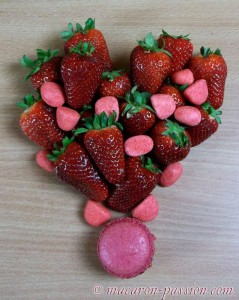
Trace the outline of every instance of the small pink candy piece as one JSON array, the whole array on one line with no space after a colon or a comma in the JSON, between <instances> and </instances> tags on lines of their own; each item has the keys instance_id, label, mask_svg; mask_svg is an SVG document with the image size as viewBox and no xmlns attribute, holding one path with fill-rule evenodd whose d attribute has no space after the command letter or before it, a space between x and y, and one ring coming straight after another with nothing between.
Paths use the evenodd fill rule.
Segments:
<instances>
[{"instance_id":1,"label":"small pink candy piece","mask_svg":"<svg viewBox=\"0 0 239 300\"><path fill-rule=\"evenodd\" d=\"M207 99L208 95L208 89L207 85L206 80L202 79L196 81L187 88L184 90L183 94L187 99L187 100L196 105L200 105L204 103Z\"/></svg>"},{"instance_id":2,"label":"small pink candy piece","mask_svg":"<svg viewBox=\"0 0 239 300\"><path fill-rule=\"evenodd\" d=\"M54 82L47 82L43 83L40 89L41 96L44 101L50 106L55 107L59 107L63 105L65 101L65 97L63 88L58 84Z\"/></svg>"},{"instance_id":3,"label":"small pink candy piece","mask_svg":"<svg viewBox=\"0 0 239 300\"><path fill-rule=\"evenodd\" d=\"M62 107L58 107L56 111L56 117L57 123L60 128L65 131L69 131L73 129L76 125L80 119L80 115L76 110L66 107L60 106Z\"/></svg>"},{"instance_id":4,"label":"small pink candy piece","mask_svg":"<svg viewBox=\"0 0 239 300\"><path fill-rule=\"evenodd\" d=\"M172 96L165 94L156 94L151 96L151 103L153 107L158 118L162 120L166 119L171 116L174 112L176 108L176 105L174 100Z\"/></svg>"},{"instance_id":5,"label":"small pink candy piece","mask_svg":"<svg viewBox=\"0 0 239 300\"><path fill-rule=\"evenodd\" d=\"M174 115L175 119L179 122L186 125L190 126L194 126L198 125L201 121L201 114L199 110L195 107L191 106L180 106L175 110Z\"/></svg>"},{"instance_id":6,"label":"small pink candy piece","mask_svg":"<svg viewBox=\"0 0 239 300\"><path fill-rule=\"evenodd\" d=\"M106 96L97 100L95 104L95 112L98 116L99 115L104 111L106 114L108 116L113 113L114 110L116 113L116 121L118 120L119 116L119 106L117 98L112 96Z\"/></svg>"},{"instance_id":7,"label":"small pink candy piece","mask_svg":"<svg viewBox=\"0 0 239 300\"><path fill-rule=\"evenodd\" d=\"M151 221L157 217L159 211L159 207L158 203L156 199L153 195L150 195L144 199L141 203L132 210L132 216L143 222Z\"/></svg>"},{"instance_id":8,"label":"small pink candy piece","mask_svg":"<svg viewBox=\"0 0 239 300\"><path fill-rule=\"evenodd\" d=\"M194 81L194 77L192 71L189 69L185 69L176 72L171 75L171 79L175 84L182 85L188 84L189 85L193 83Z\"/></svg>"},{"instance_id":9,"label":"small pink candy piece","mask_svg":"<svg viewBox=\"0 0 239 300\"><path fill-rule=\"evenodd\" d=\"M54 163L48 159L47 155L51 153L50 151L46 150L41 150L37 153L36 157L36 161L39 166L43 169L49 172L53 172L54 168Z\"/></svg>"},{"instance_id":10,"label":"small pink candy piece","mask_svg":"<svg viewBox=\"0 0 239 300\"><path fill-rule=\"evenodd\" d=\"M85 207L84 212L84 217L87 223L95 227L101 226L102 225L111 219L111 214L107 208L103 206L100 202L96 202L91 200L88 200Z\"/></svg>"},{"instance_id":11,"label":"small pink candy piece","mask_svg":"<svg viewBox=\"0 0 239 300\"><path fill-rule=\"evenodd\" d=\"M153 142L152 138L146 135L138 135L129 138L126 140L124 145L125 153L130 156L134 157L138 156L143 155L149 152L153 149Z\"/></svg>"},{"instance_id":12,"label":"small pink candy piece","mask_svg":"<svg viewBox=\"0 0 239 300\"><path fill-rule=\"evenodd\" d=\"M176 162L176 163L169 164L165 169L162 174L159 178L158 184L163 187L167 187L173 185L181 176L183 171L183 167L181 163L180 162Z\"/></svg>"}]
</instances>

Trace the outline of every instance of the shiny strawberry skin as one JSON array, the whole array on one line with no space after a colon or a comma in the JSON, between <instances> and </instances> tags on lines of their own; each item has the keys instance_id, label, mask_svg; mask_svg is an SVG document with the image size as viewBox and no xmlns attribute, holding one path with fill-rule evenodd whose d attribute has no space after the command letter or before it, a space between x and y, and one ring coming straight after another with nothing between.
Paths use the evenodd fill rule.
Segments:
<instances>
[{"instance_id":1,"label":"shiny strawberry skin","mask_svg":"<svg viewBox=\"0 0 239 300\"><path fill-rule=\"evenodd\" d=\"M164 94L166 94L172 96L175 102L177 108L178 107L186 104L185 100L181 92L175 87L171 85L164 84L161 88L159 92L159 93Z\"/></svg>"},{"instance_id":2,"label":"shiny strawberry skin","mask_svg":"<svg viewBox=\"0 0 239 300\"><path fill-rule=\"evenodd\" d=\"M108 196L108 188L106 184L99 174L86 151L80 144L76 142L72 142L61 155L55 163L55 172L58 177L65 182L71 185L86 195L90 199L96 201L104 201Z\"/></svg>"},{"instance_id":3,"label":"shiny strawberry skin","mask_svg":"<svg viewBox=\"0 0 239 300\"><path fill-rule=\"evenodd\" d=\"M208 89L208 96L207 100L211 105L214 109L218 109L223 104L224 94L225 83L227 74L227 67L226 63L224 59L221 55L211 54L206 57L199 55L191 58L189 62L187 67L193 72L195 80L201 79L205 79L207 83Z\"/></svg>"},{"instance_id":4,"label":"shiny strawberry skin","mask_svg":"<svg viewBox=\"0 0 239 300\"><path fill-rule=\"evenodd\" d=\"M106 204L112 209L121 212L127 212L134 208L138 204L146 198L152 191L156 185L157 179L156 175L142 166L142 160L138 157L130 157L126 159L126 173L125 180L121 183L115 186L111 196L107 199Z\"/></svg>"},{"instance_id":5,"label":"shiny strawberry skin","mask_svg":"<svg viewBox=\"0 0 239 300\"><path fill-rule=\"evenodd\" d=\"M123 74L123 75L115 77L113 81L106 79L101 80L100 86L99 89L99 93L101 97L109 96L113 96L115 97L119 96L123 97L131 88L131 82L129 77L127 74Z\"/></svg>"},{"instance_id":6,"label":"shiny strawberry skin","mask_svg":"<svg viewBox=\"0 0 239 300\"><path fill-rule=\"evenodd\" d=\"M170 74L177 71L182 70L192 56L193 50L193 46L189 39L177 38L176 38L169 36L163 36L163 35L159 37L159 45L161 46L165 45L164 49L171 53L172 57L172 63L171 70Z\"/></svg>"},{"instance_id":7,"label":"shiny strawberry skin","mask_svg":"<svg viewBox=\"0 0 239 300\"><path fill-rule=\"evenodd\" d=\"M123 117L122 113L127 104L127 103L123 102L120 106L120 113L121 111L120 121L122 124L126 135L131 136L143 134L145 133L154 125L156 118L153 112L145 108L142 108L139 112L132 115L128 118L126 113Z\"/></svg>"},{"instance_id":8,"label":"shiny strawberry skin","mask_svg":"<svg viewBox=\"0 0 239 300\"><path fill-rule=\"evenodd\" d=\"M52 57L50 61L43 63L40 70L31 76L31 81L35 89L40 89L41 85L45 82L53 82L60 83L62 82L61 77L61 65L62 57Z\"/></svg>"},{"instance_id":9,"label":"shiny strawberry skin","mask_svg":"<svg viewBox=\"0 0 239 300\"><path fill-rule=\"evenodd\" d=\"M101 75L103 71L103 65L101 60L96 54L82 56L76 53L68 53L64 58L62 62L61 71L63 81L66 95L66 100L69 106L74 109L81 109L84 105L88 105L92 100L97 89L100 83Z\"/></svg>"},{"instance_id":10,"label":"shiny strawberry skin","mask_svg":"<svg viewBox=\"0 0 239 300\"><path fill-rule=\"evenodd\" d=\"M171 69L171 59L166 53L162 52L150 52L144 49L140 46L136 46L133 50L130 57L131 71L133 79L134 84L138 86L139 91L146 91L152 94L157 93L159 89L163 82L170 73Z\"/></svg>"},{"instance_id":11,"label":"shiny strawberry skin","mask_svg":"<svg viewBox=\"0 0 239 300\"><path fill-rule=\"evenodd\" d=\"M32 141L45 148L52 150L54 147L54 143L60 143L65 134L60 129L57 124L56 119L55 113L56 109L49 106L43 101L37 102L31 107L23 112L20 119L20 126L22 130Z\"/></svg>"},{"instance_id":12,"label":"shiny strawberry skin","mask_svg":"<svg viewBox=\"0 0 239 300\"><path fill-rule=\"evenodd\" d=\"M190 142L189 142L187 146L183 147L181 147L177 145L172 137L165 135L162 134L168 129L166 125L166 121L158 121L154 126L151 131L150 135L154 142L153 154L155 158L156 163L160 165L167 165L175 162L180 161L185 158L188 154L190 150ZM190 141L190 137L188 133L185 131L185 133L189 140Z\"/></svg>"},{"instance_id":13,"label":"shiny strawberry skin","mask_svg":"<svg viewBox=\"0 0 239 300\"><path fill-rule=\"evenodd\" d=\"M84 144L87 150L97 166L107 181L112 184L116 184L120 182L124 179L125 171L124 145L123 136L121 131L117 127L113 125L113 126L96 130L91 130L87 132L84 136Z\"/></svg>"}]
</instances>

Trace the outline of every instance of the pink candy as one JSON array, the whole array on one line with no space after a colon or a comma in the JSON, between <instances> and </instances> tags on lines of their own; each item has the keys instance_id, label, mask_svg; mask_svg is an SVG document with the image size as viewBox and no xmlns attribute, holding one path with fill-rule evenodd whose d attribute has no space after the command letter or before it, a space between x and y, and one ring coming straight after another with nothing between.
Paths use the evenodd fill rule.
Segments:
<instances>
[{"instance_id":1,"label":"pink candy","mask_svg":"<svg viewBox=\"0 0 239 300\"><path fill-rule=\"evenodd\" d=\"M150 195L144 199L141 203L132 210L132 216L136 218L141 221L145 222L150 221L156 218L158 214L159 210L159 206L157 201L155 197L152 195Z\"/></svg>"},{"instance_id":2,"label":"pink candy","mask_svg":"<svg viewBox=\"0 0 239 300\"><path fill-rule=\"evenodd\" d=\"M36 157L36 161L39 166L43 169L49 172L53 172L54 168L54 163L48 159L47 155L51 153L50 151L46 150L41 150L37 153Z\"/></svg>"},{"instance_id":3,"label":"pink candy","mask_svg":"<svg viewBox=\"0 0 239 300\"><path fill-rule=\"evenodd\" d=\"M58 107L63 105L65 101L65 97L63 88L58 84L54 82L46 82L44 83L43 83L40 89L41 96L44 102L45 102L50 106L54 107Z\"/></svg>"},{"instance_id":4,"label":"pink candy","mask_svg":"<svg viewBox=\"0 0 239 300\"><path fill-rule=\"evenodd\" d=\"M189 85L193 83L194 81L194 77L192 71L189 69L185 69L176 72L171 75L171 79L175 84L182 85L188 84Z\"/></svg>"},{"instance_id":5,"label":"pink candy","mask_svg":"<svg viewBox=\"0 0 239 300\"><path fill-rule=\"evenodd\" d=\"M98 116L99 115L104 111L108 117L114 110L116 114L116 121L118 120L119 116L119 106L117 98L116 98L112 96L105 96L96 101L95 106L95 112Z\"/></svg>"},{"instance_id":6,"label":"pink candy","mask_svg":"<svg viewBox=\"0 0 239 300\"><path fill-rule=\"evenodd\" d=\"M158 184L163 187L167 187L173 185L181 176L183 172L183 167L181 163L180 162L176 162L176 163L169 164L164 170L160 177L159 178Z\"/></svg>"},{"instance_id":7,"label":"pink candy","mask_svg":"<svg viewBox=\"0 0 239 300\"><path fill-rule=\"evenodd\" d=\"M99 202L97 202L90 200L88 200L84 210L84 217L87 223L95 227L101 226L102 225L111 219L111 214L107 208L103 206L104 205Z\"/></svg>"},{"instance_id":8,"label":"pink candy","mask_svg":"<svg viewBox=\"0 0 239 300\"><path fill-rule=\"evenodd\" d=\"M58 107L56 111L56 117L57 123L59 127L60 128L65 131L69 131L73 129L76 125L80 119L80 115L76 110L66 107L60 106L62 107Z\"/></svg>"},{"instance_id":9,"label":"pink candy","mask_svg":"<svg viewBox=\"0 0 239 300\"><path fill-rule=\"evenodd\" d=\"M208 95L208 89L207 85L206 80L202 79L196 81L184 90L183 94L187 100L196 105L200 105L204 103L207 99Z\"/></svg>"},{"instance_id":10,"label":"pink candy","mask_svg":"<svg viewBox=\"0 0 239 300\"><path fill-rule=\"evenodd\" d=\"M138 135L129 138L126 140L124 145L125 153L130 156L136 157L137 156L143 155L149 152L153 149L153 142L152 138L146 135Z\"/></svg>"},{"instance_id":11,"label":"pink candy","mask_svg":"<svg viewBox=\"0 0 239 300\"><path fill-rule=\"evenodd\" d=\"M175 119L179 122L186 125L190 126L194 126L198 125L201 121L201 114L199 110L195 107L191 106L180 106L175 110L174 115Z\"/></svg>"},{"instance_id":12,"label":"pink candy","mask_svg":"<svg viewBox=\"0 0 239 300\"><path fill-rule=\"evenodd\" d=\"M171 116L174 112L176 108L176 105L174 100L172 96L165 94L156 94L151 96L151 103L153 107L158 118L162 120L166 119Z\"/></svg>"}]
</instances>

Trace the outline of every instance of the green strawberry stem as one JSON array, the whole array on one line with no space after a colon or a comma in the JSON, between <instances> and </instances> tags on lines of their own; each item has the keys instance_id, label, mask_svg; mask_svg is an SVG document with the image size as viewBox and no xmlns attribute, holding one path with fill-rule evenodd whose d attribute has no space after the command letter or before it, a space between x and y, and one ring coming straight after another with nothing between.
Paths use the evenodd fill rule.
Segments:
<instances>
[{"instance_id":1,"label":"green strawberry stem","mask_svg":"<svg viewBox=\"0 0 239 300\"><path fill-rule=\"evenodd\" d=\"M162 173L162 171L153 163L152 159L148 157L146 158L145 156L141 156L142 166L146 169L152 172L152 173L159 174L157 173Z\"/></svg>"},{"instance_id":2,"label":"green strawberry stem","mask_svg":"<svg viewBox=\"0 0 239 300\"><path fill-rule=\"evenodd\" d=\"M123 76L121 75L125 72L122 70L114 70L111 72L107 72L109 71L103 72L101 79L109 79L107 80L111 82L114 81L115 77Z\"/></svg>"},{"instance_id":3,"label":"green strawberry stem","mask_svg":"<svg viewBox=\"0 0 239 300\"><path fill-rule=\"evenodd\" d=\"M165 84L172 86L176 88L181 92L182 92L189 86L188 84L180 85L175 84L171 82L169 77L168 77L165 82Z\"/></svg>"},{"instance_id":4,"label":"green strawberry stem","mask_svg":"<svg viewBox=\"0 0 239 300\"><path fill-rule=\"evenodd\" d=\"M143 41L138 41L138 44L145 50L150 53L151 52L162 52L166 54L172 58L172 57L171 53L164 49L164 44L162 48L159 47L159 43L158 40L155 40L152 34L153 33L148 33Z\"/></svg>"},{"instance_id":5,"label":"green strawberry stem","mask_svg":"<svg viewBox=\"0 0 239 300\"><path fill-rule=\"evenodd\" d=\"M95 48L93 45L87 42L81 43L83 42L79 42L76 47L74 47L70 48L69 52L72 53L76 53L82 56L90 55L94 52Z\"/></svg>"},{"instance_id":6,"label":"green strawberry stem","mask_svg":"<svg viewBox=\"0 0 239 300\"><path fill-rule=\"evenodd\" d=\"M217 55L222 56L220 49L218 47L214 52L209 48L207 48L202 46L200 49L200 52L202 56L206 58L207 57L212 54L213 54Z\"/></svg>"},{"instance_id":7,"label":"green strawberry stem","mask_svg":"<svg viewBox=\"0 0 239 300\"><path fill-rule=\"evenodd\" d=\"M130 92L127 92L124 98L126 100L127 104L122 113L122 116L126 115L127 118L130 118L133 114L137 113L143 108L145 108L149 110L154 113L155 113L152 107L147 104L150 98L150 93L146 92L141 92L137 91L138 86L134 86L131 90Z\"/></svg>"},{"instance_id":8,"label":"green strawberry stem","mask_svg":"<svg viewBox=\"0 0 239 300\"><path fill-rule=\"evenodd\" d=\"M174 140L176 145L181 147L183 148L187 146L189 142L189 140L186 134L185 133L185 127L181 126L176 122L174 122L170 120L166 120L166 125L168 129L163 132L162 135L169 136Z\"/></svg>"},{"instance_id":9,"label":"green strawberry stem","mask_svg":"<svg viewBox=\"0 0 239 300\"><path fill-rule=\"evenodd\" d=\"M181 35L175 36L176 35L171 35L164 30L162 28L162 35L161 33L160 37L170 37L176 39L180 39L178 38L186 40L191 40L188 38L189 34L185 35Z\"/></svg>"},{"instance_id":10,"label":"green strawberry stem","mask_svg":"<svg viewBox=\"0 0 239 300\"><path fill-rule=\"evenodd\" d=\"M61 32L60 36L66 41L70 39L72 37L77 33L87 34L88 31L92 29L95 29L95 20L91 19L93 18L88 18L86 22L85 23L85 27L83 28L82 24L76 23L76 29L74 30L72 23L69 23L68 25L68 29L65 31Z\"/></svg>"},{"instance_id":11,"label":"green strawberry stem","mask_svg":"<svg viewBox=\"0 0 239 300\"><path fill-rule=\"evenodd\" d=\"M77 128L79 129L74 130L74 134L75 136L82 133L86 133L87 131L94 130L100 130L104 128L108 128L114 125L118 127L121 130L123 130L123 128L121 124L119 122L115 121L116 119L116 113L114 110L113 112L108 118L106 114L104 111L99 115L95 114L94 117L94 118L89 117L85 119L85 127Z\"/></svg>"},{"instance_id":12,"label":"green strawberry stem","mask_svg":"<svg viewBox=\"0 0 239 300\"><path fill-rule=\"evenodd\" d=\"M48 159L51 161L56 162L60 156L64 153L66 149L74 140L74 136L70 138L66 136L62 141L62 147L55 143L54 146L55 149L51 152L53 153L47 155Z\"/></svg>"},{"instance_id":13,"label":"green strawberry stem","mask_svg":"<svg viewBox=\"0 0 239 300\"><path fill-rule=\"evenodd\" d=\"M18 101L17 104L18 107L21 108L26 109L30 108L34 104L40 100L40 93L37 93L37 97L36 98L31 94L27 94L23 99Z\"/></svg>"},{"instance_id":14,"label":"green strawberry stem","mask_svg":"<svg viewBox=\"0 0 239 300\"><path fill-rule=\"evenodd\" d=\"M41 49L36 49L37 54L37 58L36 60L32 60L28 57L25 55L19 60L19 64L20 63L22 67L30 69L30 72L26 75L24 79L26 80L30 78L31 76L32 75L36 73L40 70L43 63L50 61L52 58L56 56L56 55L59 51L58 49L52 50L49 47L47 51L45 51Z\"/></svg>"},{"instance_id":15,"label":"green strawberry stem","mask_svg":"<svg viewBox=\"0 0 239 300\"><path fill-rule=\"evenodd\" d=\"M216 110L211 106L209 102L206 102L200 106L205 110L203 111L205 111L212 117L216 120L218 124L221 124L222 123L220 117L219 117L222 113L221 111L217 110Z\"/></svg>"}]
</instances>

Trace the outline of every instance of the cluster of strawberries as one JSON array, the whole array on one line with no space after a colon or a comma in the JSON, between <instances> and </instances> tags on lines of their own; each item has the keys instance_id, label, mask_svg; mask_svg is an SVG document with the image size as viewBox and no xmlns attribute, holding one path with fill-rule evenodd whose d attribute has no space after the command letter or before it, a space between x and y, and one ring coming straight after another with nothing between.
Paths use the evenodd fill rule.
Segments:
<instances>
[{"instance_id":1,"label":"cluster of strawberries","mask_svg":"<svg viewBox=\"0 0 239 300\"><path fill-rule=\"evenodd\" d=\"M20 125L24 133L34 142L44 148L37 156L37 163L48 171L54 171L59 178L81 191L90 199L86 206L85 215L88 222L96 227L110 218L110 213L101 202L111 209L121 212L133 211L133 215L144 221L154 218L157 214L157 202L151 194L156 185L169 186L179 178L182 172L180 161L188 155L190 148L201 143L212 135L217 129L220 122L218 107L222 106L227 68L219 49L213 52L208 48L201 47L201 55L193 56L193 45L187 36L172 36L164 31L156 41L151 33L133 49L130 58L130 75L122 70L114 70L103 34L95 28L95 22L90 17L83 27L77 23L75 30L70 22L67 31L62 32L61 36L65 41L65 57L56 56L58 51L37 49L37 60L32 60L24 55L20 61L21 65L32 70L25 78L30 78L37 93L36 97L30 94L17 104L25 109L20 120ZM93 209L98 212L98 216L92 214ZM149 209L151 213L144 215Z\"/></svg>"}]
</instances>

